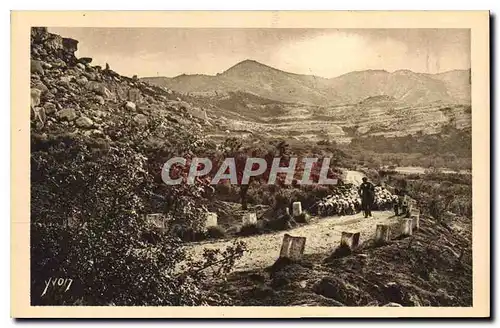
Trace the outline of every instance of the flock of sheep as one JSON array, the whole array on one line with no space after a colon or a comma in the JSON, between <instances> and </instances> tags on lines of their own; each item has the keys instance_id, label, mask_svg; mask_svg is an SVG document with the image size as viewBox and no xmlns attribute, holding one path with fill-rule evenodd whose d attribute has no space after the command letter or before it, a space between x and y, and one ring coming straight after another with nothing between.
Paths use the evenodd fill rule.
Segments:
<instances>
[{"instance_id":1,"label":"flock of sheep","mask_svg":"<svg viewBox=\"0 0 500 328\"><path fill-rule=\"evenodd\" d=\"M352 215L358 213L362 210L361 205L361 199L355 186L345 185L347 186L340 187L327 197L317 202L316 206L317 214L321 216L348 215ZM394 205L398 203L399 197L393 194L385 188L381 186L375 186L374 202L372 206L372 210L393 210Z\"/></svg>"}]
</instances>

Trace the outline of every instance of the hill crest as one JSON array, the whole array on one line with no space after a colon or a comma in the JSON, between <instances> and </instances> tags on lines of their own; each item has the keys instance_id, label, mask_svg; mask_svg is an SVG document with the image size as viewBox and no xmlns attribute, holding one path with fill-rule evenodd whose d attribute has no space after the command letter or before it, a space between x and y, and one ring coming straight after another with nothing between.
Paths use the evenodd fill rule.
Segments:
<instances>
[{"instance_id":1,"label":"hill crest","mask_svg":"<svg viewBox=\"0 0 500 328\"><path fill-rule=\"evenodd\" d=\"M146 77L142 80L171 89L184 94L199 95L217 92L246 92L273 100L323 106L350 103L357 103L367 98L382 95L393 97L408 104L418 104L439 102L457 104L470 104L470 70L456 70L435 74L419 73L404 69L391 72L380 69L373 69L350 72L334 78L327 78L311 75L298 74L284 71L251 59L246 59L215 75L193 74L184 74L172 78L164 77Z\"/></svg>"}]
</instances>

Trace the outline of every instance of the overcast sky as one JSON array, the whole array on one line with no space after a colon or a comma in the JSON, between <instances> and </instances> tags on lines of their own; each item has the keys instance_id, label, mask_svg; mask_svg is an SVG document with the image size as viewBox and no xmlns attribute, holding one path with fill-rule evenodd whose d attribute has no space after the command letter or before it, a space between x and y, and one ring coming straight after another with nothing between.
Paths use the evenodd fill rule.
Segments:
<instances>
[{"instance_id":1,"label":"overcast sky","mask_svg":"<svg viewBox=\"0 0 500 328\"><path fill-rule=\"evenodd\" d=\"M58 28L49 28L49 30L64 37L70 37L79 40L77 57L93 57L93 64L105 66L106 61L113 70L123 75L154 76L176 76L182 74L207 74L214 75L222 72L237 63L246 59L251 59L285 71L302 74L311 74L328 78L338 76L352 71L370 69L384 69L390 71L401 69L409 69L416 72L437 73L455 69L470 69L470 31L465 29L264 29L256 28L252 29L160 28Z\"/></svg>"}]
</instances>

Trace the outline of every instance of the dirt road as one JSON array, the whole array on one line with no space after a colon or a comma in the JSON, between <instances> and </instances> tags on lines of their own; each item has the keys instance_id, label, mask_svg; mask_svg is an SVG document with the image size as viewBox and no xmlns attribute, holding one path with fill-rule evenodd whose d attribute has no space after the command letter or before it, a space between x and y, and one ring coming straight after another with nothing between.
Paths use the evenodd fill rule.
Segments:
<instances>
[{"instance_id":1,"label":"dirt road","mask_svg":"<svg viewBox=\"0 0 500 328\"><path fill-rule=\"evenodd\" d=\"M235 271L241 271L258 268L263 268L272 265L279 255L284 234L287 233L293 236L297 236L306 237L305 254L315 254L332 252L340 243L341 235L343 231L350 232L361 232L360 242L371 238L375 235L376 224L391 224L397 220L390 211L384 211L382 212L373 212L374 218L364 219L361 212L356 215L344 216L341 217L335 216L323 218L313 218L310 224L290 230L273 233L239 238L247 243L248 252L243 257L235 266ZM205 248L224 248L232 243L232 240L222 240L224 241L206 242L188 245L187 250L196 258L201 256ZM346 170L345 173L345 179L347 183L352 183L357 186L362 183L362 179L365 175L362 172Z\"/></svg>"},{"instance_id":2,"label":"dirt road","mask_svg":"<svg viewBox=\"0 0 500 328\"><path fill-rule=\"evenodd\" d=\"M243 258L236 263L235 270L242 271L251 269L262 268L272 265L279 255L282 241L285 233L295 236L306 237L305 254L327 253L332 251L339 245L342 231L361 233L360 242L371 238L375 235L376 224L386 223L389 224L398 220L393 216L393 212L386 211L384 212L373 212L374 218L364 219L361 214L339 217L328 217L319 219L315 218L316 222L312 222L307 225L290 230L275 233L239 238L246 242L249 251L244 254ZM188 245L187 250L196 257L201 256L205 248L223 248L231 244L233 240L226 240L222 241L210 242Z\"/></svg>"}]
</instances>

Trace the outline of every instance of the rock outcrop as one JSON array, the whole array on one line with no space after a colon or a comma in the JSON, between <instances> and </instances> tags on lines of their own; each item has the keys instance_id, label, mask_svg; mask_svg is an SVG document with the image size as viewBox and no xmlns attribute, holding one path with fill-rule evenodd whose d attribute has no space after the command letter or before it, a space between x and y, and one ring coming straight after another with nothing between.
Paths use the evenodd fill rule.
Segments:
<instances>
[{"instance_id":1,"label":"rock outcrop","mask_svg":"<svg viewBox=\"0 0 500 328\"><path fill-rule=\"evenodd\" d=\"M331 106L343 104L355 104L367 98L381 96L392 97L409 105L419 105L432 103L438 101L446 103L470 105L470 70L460 70L437 74L416 73L408 70L401 70L393 72L388 72L384 70L373 70L355 71L333 78L326 78L310 75L295 74L277 69L252 60L245 60L217 75L204 75L200 74L188 75L184 74L172 78L162 77L150 77L143 80L183 93L198 95L212 95L216 94L241 91L276 101L321 106Z\"/></svg>"}]
</instances>

